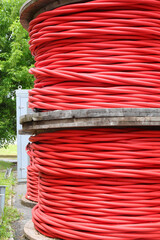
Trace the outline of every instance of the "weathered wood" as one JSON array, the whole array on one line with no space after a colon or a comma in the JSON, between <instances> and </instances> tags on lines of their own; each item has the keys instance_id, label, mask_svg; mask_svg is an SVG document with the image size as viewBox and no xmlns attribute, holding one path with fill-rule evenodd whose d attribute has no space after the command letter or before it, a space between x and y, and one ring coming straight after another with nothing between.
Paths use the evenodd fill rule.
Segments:
<instances>
[{"instance_id":1,"label":"weathered wood","mask_svg":"<svg viewBox=\"0 0 160 240\"><path fill-rule=\"evenodd\" d=\"M29 26L29 22L33 19L38 15L41 13L54 9L58 7L74 3L82 2L86 2L88 0L27 0L23 5L20 10L20 21L23 27L27 30Z\"/></svg>"},{"instance_id":2,"label":"weathered wood","mask_svg":"<svg viewBox=\"0 0 160 240\"><path fill-rule=\"evenodd\" d=\"M24 229L24 234L27 239L32 240L57 240L59 239L51 238L47 237L41 234L34 228L34 224L33 224L32 220L30 220L25 224Z\"/></svg>"},{"instance_id":3,"label":"weathered wood","mask_svg":"<svg viewBox=\"0 0 160 240\"><path fill-rule=\"evenodd\" d=\"M75 118L56 120L50 120L26 122L22 124L22 130L18 133L23 134L27 133L32 134L42 132L49 132L62 129L76 129L81 128L102 127L119 127L136 126L140 127L151 126L160 126L160 116L158 117L106 117L86 118Z\"/></svg>"},{"instance_id":4,"label":"weathered wood","mask_svg":"<svg viewBox=\"0 0 160 240\"><path fill-rule=\"evenodd\" d=\"M28 207L32 208L38 203L33 201L32 201L25 198L25 196L22 196L21 200L21 204Z\"/></svg>"},{"instance_id":5,"label":"weathered wood","mask_svg":"<svg viewBox=\"0 0 160 240\"><path fill-rule=\"evenodd\" d=\"M90 109L70 110L60 110L45 112L41 112L32 114L28 114L21 117L20 119L20 123L22 124L26 122L37 121L51 120L64 119L68 119L89 118L108 117L156 117L160 116L160 109L156 108L109 108L103 109L105 108L101 109Z\"/></svg>"}]
</instances>

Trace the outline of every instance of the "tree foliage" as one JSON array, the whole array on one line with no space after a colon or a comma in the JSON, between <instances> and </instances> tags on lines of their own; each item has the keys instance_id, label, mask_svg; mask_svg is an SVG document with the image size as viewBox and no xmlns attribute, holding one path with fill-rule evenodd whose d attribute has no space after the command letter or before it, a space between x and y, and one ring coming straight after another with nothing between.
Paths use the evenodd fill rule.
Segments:
<instances>
[{"instance_id":1,"label":"tree foliage","mask_svg":"<svg viewBox=\"0 0 160 240\"><path fill-rule=\"evenodd\" d=\"M28 42L29 40L27 31L23 29L20 23L19 18L19 10L21 6L25 0L1 0L0 3L0 146L6 145L14 140L16 135L16 99L15 90L20 86L25 89L30 89L33 85L33 76L28 73L28 69L33 66L34 60L30 53L29 48Z\"/></svg>"}]
</instances>

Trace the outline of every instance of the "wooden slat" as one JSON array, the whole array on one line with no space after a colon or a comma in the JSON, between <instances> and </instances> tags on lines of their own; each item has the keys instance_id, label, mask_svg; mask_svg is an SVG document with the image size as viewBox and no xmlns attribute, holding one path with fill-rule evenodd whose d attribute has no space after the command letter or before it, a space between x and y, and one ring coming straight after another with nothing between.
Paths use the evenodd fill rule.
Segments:
<instances>
[{"instance_id":1,"label":"wooden slat","mask_svg":"<svg viewBox=\"0 0 160 240\"><path fill-rule=\"evenodd\" d=\"M160 126L160 116L156 117L149 116L145 117L110 117L82 118L73 118L54 120L55 119L49 120L33 121L29 122L25 122L21 125L23 126L19 133L22 134L30 133L30 134L42 132L47 132L54 131L58 129L86 128L97 127L119 127L130 126L147 127L145 126L151 127L156 126L156 127Z\"/></svg>"},{"instance_id":2,"label":"wooden slat","mask_svg":"<svg viewBox=\"0 0 160 240\"><path fill-rule=\"evenodd\" d=\"M53 120L60 119L68 119L75 118L73 119L82 118L89 118L108 117L156 117L160 116L160 109L156 108L112 108L108 108L104 109L90 109L70 110L59 110L46 112L42 112L31 114L25 115L20 118L20 123L35 121Z\"/></svg>"}]
</instances>

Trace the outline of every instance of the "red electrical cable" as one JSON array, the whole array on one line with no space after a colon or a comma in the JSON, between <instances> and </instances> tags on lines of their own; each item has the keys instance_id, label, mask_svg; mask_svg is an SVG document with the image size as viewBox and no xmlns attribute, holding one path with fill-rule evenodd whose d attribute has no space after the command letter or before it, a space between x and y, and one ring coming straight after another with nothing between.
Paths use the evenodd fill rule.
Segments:
<instances>
[{"instance_id":1,"label":"red electrical cable","mask_svg":"<svg viewBox=\"0 0 160 240\"><path fill-rule=\"evenodd\" d=\"M26 199L36 202L38 202L38 178L39 176L38 169L35 167L33 159L29 149L30 149L30 144L28 144L26 148L27 154L28 154L30 159L30 163L27 168L27 189L26 196L25 194Z\"/></svg>"},{"instance_id":2,"label":"red electrical cable","mask_svg":"<svg viewBox=\"0 0 160 240\"><path fill-rule=\"evenodd\" d=\"M31 21L29 29L30 35L30 50L36 61L35 68L30 69L30 73L36 77L34 88L29 93L29 107L41 110L69 109L131 107L160 107L160 20L159 16L160 10L160 1L156 0L137 0L133 1L121 0L97 0L89 2L67 5L41 14Z\"/></svg>"},{"instance_id":3,"label":"red electrical cable","mask_svg":"<svg viewBox=\"0 0 160 240\"><path fill-rule=\"evenodd\" d=\"M102 239L126 240L143 239L147 240L160 239L160 209L159 205L160 199L160 131L135 129L128 128L122 129L110 129L102 128L96 129L92 128L87 130L63 130L51 133L44 133L30 138L31 143L29 151L32 155L35 165L40 172L39 183L39 195L38 204L33 210L33 221L36 229L43 234L52 238L85 240L91 239L95 240Z\"/></svg>"}]
</instances>

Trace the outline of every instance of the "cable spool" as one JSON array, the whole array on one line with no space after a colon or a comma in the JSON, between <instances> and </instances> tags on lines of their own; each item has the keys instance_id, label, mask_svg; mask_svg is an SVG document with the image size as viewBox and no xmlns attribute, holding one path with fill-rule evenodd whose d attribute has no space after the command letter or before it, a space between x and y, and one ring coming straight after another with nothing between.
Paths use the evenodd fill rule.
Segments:
<instances>
[{"instance_id":1,"label":"cable spool","mask_svg":"<svg viewBox=\"0 0 160 240\"><path fill-rule=\"evenodd\" d=\"M159 95L160 91L159 83L160 75L160 46L159 42L160 36L160 21L159 17L160 3L158 0L152 0L146 1L138 0L134 1L118 0L97 0L89 2L69 5L39 14L35 19L30 22L29 32L30 38L30 50L36 61L35 68L30 69L30 73L36 77L34 88L29 93L29 106L37 111L56 110L100 108L156 108L160 107L160 99Z\"/></svg>"},{"instance_id":2,"label":"cable spool","mask_svg":"<svg viewBox=\"0 0 160 240\"><path fill-rule=\"evenodd\" d=\"M32 154L30 151L30 144L28 144L26 148L27 154L28 154L30 159L30 163L27 168L27 189L26 196L25 194L26 199L36 202L38 202L38 175L39 177L38 169L35 167L33 159Z\"/></svg>"},{"instance_id":3,"label":"cable spool","mask_svg":"<svg viewBox=\"0 0 160 240\"><path fill-rule=\"evenodd\" d=\"M121 240L128 239L160 239L159 207L159 131L155 131L132 129L96 129L92 128L87 130L64 130L51 133L40 134L29 139L32 143L30 147L34 163L39 172L39 203L33 210L33 220L35 228L44 235L55 238L84 240L89 239ZM30 49L36 61L35 67L29 71L36 77L34 88L29 92L29 106L38 111L99 108L136 108L159 107L159 52L159 8L160 4L158 0L148 1L139 0L133 1L120 0L106 1L100 0L60 7L51 11L40 14L30 23Z\"/></svg>"},{"instance_id":4,"label":"cable spool","mask_svg":"<svg viewBox=\"0 0 160 240\"><path fill-rule=\"evenodd\" d=\"M35 165L39 170L40 174L39 183L39 201L32 211L35 228L44 235L54 238L58 238L68 240L75 239L79 240L84 239L112 239L116 240L127 239L159 239L160 233L160 211L159 207L160 195L159 187L160 175L160 131L147 130L126 128L122 129L91 128L82 130L63 130L51 133L47 133L39 134L30 138L31 143L30 147L32 151Z\"/></svg>"}]
</instances>

